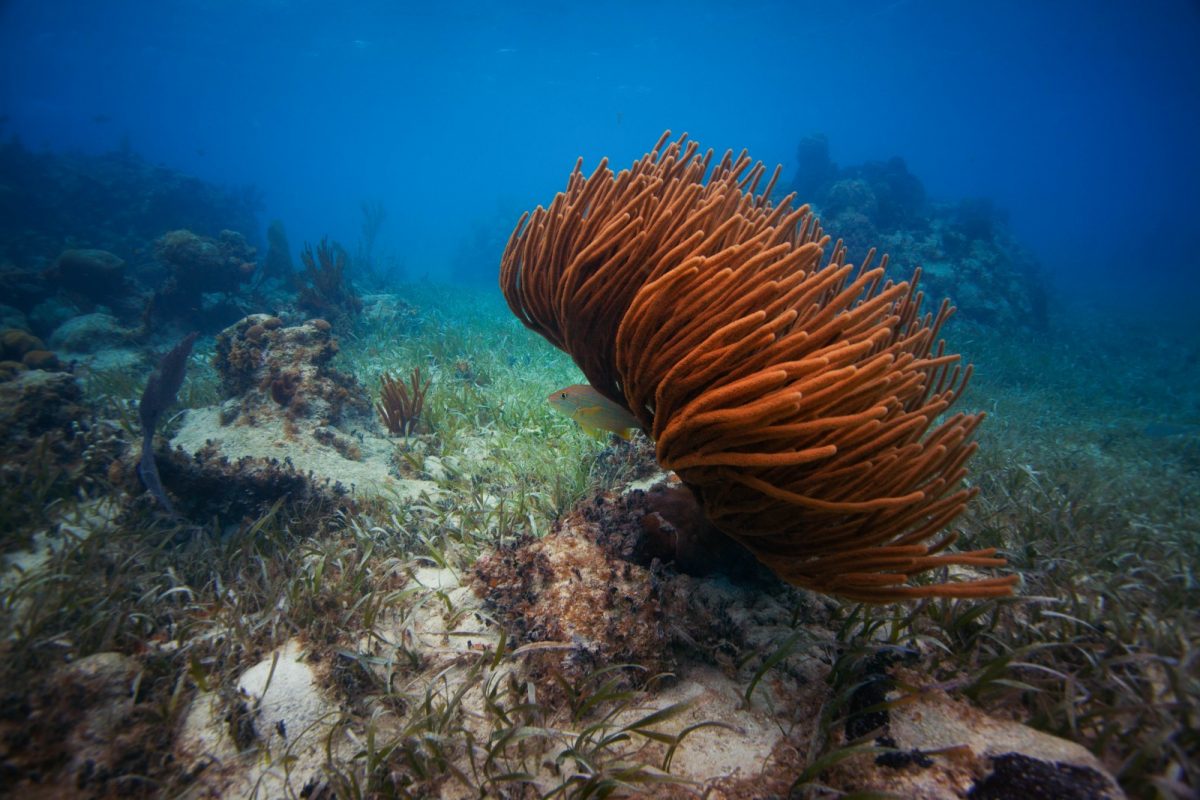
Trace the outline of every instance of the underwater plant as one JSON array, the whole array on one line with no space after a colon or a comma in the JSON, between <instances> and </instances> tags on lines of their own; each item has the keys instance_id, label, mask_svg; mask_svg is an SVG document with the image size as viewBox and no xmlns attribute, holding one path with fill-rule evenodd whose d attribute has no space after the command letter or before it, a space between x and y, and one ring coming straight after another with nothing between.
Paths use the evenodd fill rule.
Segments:
<instances>
[{"instance_id":1,"label":"underwater plant","mask_svg":"<svg viewBox=\"0 0 1200 800\"><path fill-rule=\"evenodd\" d=\"M425 398L431 379L427 378L422 385L419 367L414 367L410 375L409 386L385 372L381 376L381 398L376 407L380 417L391 434L405 436L415 433L424 406Z\"/></svg>"},{"instance_id":2,"label":"underwater plant","mask_svg":"<svg viewBox=\"0 0 1200 800\"><path fill-rule=\"evenodd\" d=\"M552 204L521 216L502 257L500 284L511 311L527 326L570 355L596 391L629 411L656 442L657 461L689 486L710 521L789 583L857 600L876 602L931 596L985 597L1009 594L1016 576L916 585L911 577L948 565L1002 566L994 548L947 554L958 534L940 534L976 493L961 486L980 414L957 414L934 424L961 394L972 371L936 337L954 308L945 300L936 314L922 313L917 271L911 281L895 283L885 278L886 257L872 269L872 252L859 267L847 264L840 242L822 266L828 240L807 206L793 207L791 194L777 205L769 199L780 169L759 189L767 170L746 155L728 153L717 163L685 135L668 144L669 132L631 168L614 175L604 158L590 177L583 176L581 158Z\"/></svg>"},{"instance_id":3,"label":"underwater plant","mask_svg":"<svg viewBox=\"0 0 1200 800\"><path fill-rule=\"evenodd\" d=\"M139 404L139 415L142 426L143 437L141 453L137 468L138 475L163 508L173 516L175 512L162 486L153 451L153 439L157 425L162 413L174 402L185 377L187 361L199 332L192 332L187 335L171 350L163 356L157 367L148 380Z\"/></svg>"}]
</instances>

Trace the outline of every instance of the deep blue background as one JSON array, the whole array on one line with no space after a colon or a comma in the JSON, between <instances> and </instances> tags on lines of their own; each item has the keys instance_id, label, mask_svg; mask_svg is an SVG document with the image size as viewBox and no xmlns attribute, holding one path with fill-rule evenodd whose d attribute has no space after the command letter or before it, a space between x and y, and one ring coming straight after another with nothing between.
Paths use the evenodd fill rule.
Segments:
<instances>
[{"instance_id":1,"label":"deep blue background","mask_svg":"<svg viewBox=\"0 0 1200 800\"><path fill-rule=\"evenodd\" d=\"M18 134L33 148L110 150L124 137L146 158L222 183L258 185L266 194L266 216L283 218L294 244L328 233L350 245L358 238L362 199L382 199L390 212L379 248L401 255L413 275L443 276L474 223L509 228L522 209L551 199L579 154L591 165L603 154L622 166L644 152L667 127L717 149L749 147L755 157L790 168L800 136L824 131L839 165L901 155L934 197L992 196L1061 287L1083 294L1193 310L1200 294L1200 10L1188 0L1018 0L989 3L931 0L872 2L601 3L455 2L444 8L394 2L330 3L275 0L190 0L83 2L7 0L0 9L0 135Z\"/></svg>"}]
</instances>

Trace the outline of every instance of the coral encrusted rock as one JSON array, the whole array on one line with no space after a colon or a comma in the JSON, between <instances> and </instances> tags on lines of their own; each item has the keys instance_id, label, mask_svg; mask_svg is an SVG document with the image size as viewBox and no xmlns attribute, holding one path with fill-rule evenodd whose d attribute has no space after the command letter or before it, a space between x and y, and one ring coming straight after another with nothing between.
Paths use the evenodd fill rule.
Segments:
<instances>
[{"instance_id":1,"label":"coral encrusted rock","mask_svg":"<svg viewBox=\"0 0 1200 800\"><path fill-rule=\"evenodd\" d=\"M475 567L475 591L516 640L542 650L526 659L534 678L556 674L576 681L609 664L633 664L641 668L631 683L678 669L681 660L697 659L733 672L751 662L728 654L761 650L764 658L770 652L765 645L783 634L793 616L820 618L825 612L815 596L779 581L744 555L728 558L731 571L740 577L738 586L708 564L685 564L681 566L703 566L704 578L681 573L676 568L691 560L685 549L670 557L660 544L667 529L683 532L687 526L662 499L679 486L668 481L645 490L635 488L622 494L601 493L575 507L545 538L528 537L481 556ZM796 673L807 671L811 665L796 665ZM724 649L712 649L710 642L722 642ZM745 613L730 613L741 605Z\"/></svg>"},{"instance_id":2,"label":"coral encrusted rock","mask_svg":"<svg viewBox=\"0 0 1200 800\"><path fill-rule=\"evenodd\" d=\"M279 318L264 314L255 314L246 317L217 335L215 365L218 371L226 403L223 407L223 422L230 424L252 424L260 418L282 416L296 423L307 422L313 427L333 425L356 418L364 423L371 418L365 392L353 376L335 369L330 362L340 348L330 326L325 320L316 319L285 328Z\"/></svg>"},{"instance_id":3,"label":"coral encrusted rock","mask_svg":"<svg viewBox=\"0 0 1200 800\"><path fill-rule=\"evenodd\" d=\"M357 490L381 491L402 498L437 492L433 482L401 480L389 473L394 446L388 441L369 405L367 393L353 376L335 368L331 362L339 348L328 321L317 319L287 327L278 316L253 313L225 329L217 337L214 364L220 377L222 398L221 405L189 410L170 444L183 452L159 460L165 487L173 491L173 482L196 481L193 466L204 467L206 480L214 480L213 491L230 509L244 504L237 497L256 498L275 487L289 486L286 493L296 499L314 495L336 501ZM297 476L309 485L307 489L293 485ZM222 481L229 482L230 491L219 488Z\"/></svg>"}]
</instances>

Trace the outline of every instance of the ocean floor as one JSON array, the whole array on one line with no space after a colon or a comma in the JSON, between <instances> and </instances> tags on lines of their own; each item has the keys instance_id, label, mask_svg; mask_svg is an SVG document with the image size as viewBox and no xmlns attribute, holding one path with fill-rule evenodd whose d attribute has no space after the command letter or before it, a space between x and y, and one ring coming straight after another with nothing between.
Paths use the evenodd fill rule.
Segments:
<instances>
[{"instance_id":1,"label":"ocean floor","mask_svg":"<svg viewBox=\"0 0 1200 800\"><path fill-rule=\"evenodd\" d=\"M101 350L51 394L86 428L87 447L74 470L48 468L53 459L4 466L22 477L8 483L0 590L0 792L32 797L709 797L1191 797L1200 780L1200 350L1198 334L1072 308L1039 335L952 323L944 335L977 366L960 408L987 411L968 479L981 491L959 523L967 548L999 546L1021 579L1015 598L865 606L788 587L736 552L684 574L645 543L648 517L662 530L684 525L678 481L658 470L648 441L594 440L546 404L548 393L582 379L568 358L519 325L496 293L417 285L368 298L363 318L348 328L258 316L196 345L178 407L163 424L157 449L164 486L180 515L167 515L135 478L140 434L134 409L152 363ZM407 377L414 367L430 387L410 433L390 434L374 412L383 372ZM273 372L255 355L285 346L296 374ZM16 415L31 389L8 381L0 411Z\"/></svg>"}]
</instances>

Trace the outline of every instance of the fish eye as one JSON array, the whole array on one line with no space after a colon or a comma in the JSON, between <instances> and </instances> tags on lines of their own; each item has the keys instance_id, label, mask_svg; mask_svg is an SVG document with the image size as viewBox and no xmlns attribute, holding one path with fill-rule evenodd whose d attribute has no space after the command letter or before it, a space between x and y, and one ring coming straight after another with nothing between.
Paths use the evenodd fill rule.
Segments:
<instances>
[{"instance_id":1,"label":"fish eye","mask_svg":"<svg viewBox=\"0 0 1200 800\"><path fill-rule=\"evenodd\" d=\"M567 393L565 392L561 392L560 394L560 398L565 400L566 398L567 400Z\"/></svg>"}]
</instances>

